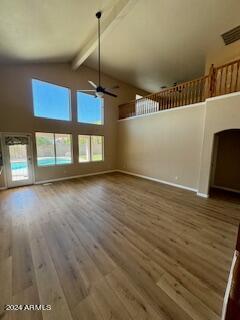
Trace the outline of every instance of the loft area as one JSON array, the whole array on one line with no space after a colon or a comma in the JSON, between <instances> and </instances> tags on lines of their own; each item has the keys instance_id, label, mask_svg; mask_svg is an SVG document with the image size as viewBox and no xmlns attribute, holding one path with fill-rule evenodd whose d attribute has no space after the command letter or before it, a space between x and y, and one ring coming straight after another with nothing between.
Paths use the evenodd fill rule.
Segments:
<instances>
[{"instance_id":1,"label":"loft area","mask_svg":"<svg viewBox=\"0 0 240 320\"><path fill-rule=\"evenodd\" d=\"M179 84L171 88L164 89L157 93L151 94L133 101L119 105L119 119L156 112L169 109L193 104L205 101L208 98L220 96L222 95L240 91L240 60L236 60L217 67L212 66L208 74L200 78L194 80Z\"/></svg>"}]
</instances>

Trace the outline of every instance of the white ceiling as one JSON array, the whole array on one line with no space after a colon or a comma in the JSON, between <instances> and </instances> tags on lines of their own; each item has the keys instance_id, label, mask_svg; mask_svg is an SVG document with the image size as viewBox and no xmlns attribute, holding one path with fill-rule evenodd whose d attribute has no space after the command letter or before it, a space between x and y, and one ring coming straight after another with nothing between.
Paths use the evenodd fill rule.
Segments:
<instances>
[{"instance_id":1,"label":"white ceiling","mask_svg":"<svg viewBox=\"0 0 240 320\"><path fill-rule=\"evenodd\" d=\"M189 80L201 75L204 71L205 56L213 50L220 50L224 45L220 35L224 32L240 24L240 0L138 0L128 13L121 16L120 21L102 41L102 58L103 72L131 84L148 91L158 91L162 85L171 85L177 81ZM114 0L0 0L0 59L1 63L13 62L71 61L96 28L95 12L101 8L106 15ZM96 69L97 56L95 52L86 60L85 64Z\"/></svg>"},{"instance_id":2,"label":"white ceiling","mask_svg":"<svg viewBox=\"0 0 240 320\"><path fill-rule=\"evenodd\" d=\"M75 55L91 34L95 31L96 23L95 12L100 9L107 10L113 0L0 0L0 61L4 62L15 61L37 62L52 61L56 62L61 61L70 61Z\"/></svg>"}]
</instances>

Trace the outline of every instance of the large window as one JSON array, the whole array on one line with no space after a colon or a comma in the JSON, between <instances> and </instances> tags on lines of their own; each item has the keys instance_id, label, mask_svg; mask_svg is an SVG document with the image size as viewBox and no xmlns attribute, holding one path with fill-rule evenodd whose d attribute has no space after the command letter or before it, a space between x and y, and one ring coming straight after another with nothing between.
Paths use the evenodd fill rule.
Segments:
<instances>
[{"instance_id":1,"label":"large window","mask_svg":"<svg viewBox=\"0 0 240 320\"><path fill-rule=\"evenodd\" d=\"M91 158L90 153L90 136L84 135L80 135L78 136L79 150L79 162L89 162Z\"/></svg>"},{"instance_id":2,"label":"large window","mask_svg":"<svg viewBox=\"0 0 240 320\"><path fill-rule=\"evenodd\" d=\"M103 136L91 136L91 160L94 161L102 161L103 159Z\"/></svg>"},{"instance_id":3,"label":"large window","mask_svg":"<svg viewBox=\"0 0 240 320\"><path fill-rule=\"evenodd\" d=\"M104 159L104 138L103 136L87 135L80 135L78 136L79 150L79 162L99 161L103 161Z\"/></svg>"},{"instance_id":4,"label":"large window","mask_svg":"<svg viewBox=\"0 0 240 320\"><path fill-rule=\"evenodd\" d=\"M51 119L62 120L71 120L70 103L70 89L56 85L38 80L32 78L33 105L34 109L34 115L38 117L42 117Z\"/></svg>"},{"instance_id":5,"label":"large window","mask_svg":"<svg viewBox=\"0 0 240 320\"><path fill-rule=\"evenodd\" d=\"M91 124L102 125L103 123L103 113L104 115L103 109L104 111L103 103L103 99L101 98L96 97L93 95L88 94L78 91L77 94L77 106L78 122Z\"/></svg>"},{"instance_id":6,"label":"large window","mask_svg":"<svg viewBox=\"0 0 240 320\"><path fill-rule=\"evenodd\" d=\"M63 164L68 164L72 163L72 138L71 134L64 134L46 133L42 133L38 132L36 135L37 159L38 166L47 166Z\"/></svg>"}]
</instances>

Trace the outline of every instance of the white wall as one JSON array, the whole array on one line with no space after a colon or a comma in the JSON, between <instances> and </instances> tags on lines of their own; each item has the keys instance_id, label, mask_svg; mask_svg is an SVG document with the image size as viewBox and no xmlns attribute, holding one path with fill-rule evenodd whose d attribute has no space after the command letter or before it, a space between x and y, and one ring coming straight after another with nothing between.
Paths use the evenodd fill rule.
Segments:
<instances>
[{"instance_id":1,"label":"white wall","mask_svg":"<svg viewBox=\"0 0 240 320\"><path fill-rule=\"evenodd\" d=\"M212 151L214 134L222 130L240 128L240 94L239 92L205 100L207 102L186 107L163 111L149 115L139 116L119 121L118 126L117 145L118 143L117 158L117 165L118 169L164 181L171 184L174 183L186 188L196 189L198 193L204 196L208 196L209 180L211 169Z\"/></svg>"},{"instance_id":2,"label":"white wall","mask_svg":"<svg viewBox=\"0 0 240 320\"><path fill-rule=\"evenodd\" d=\"M118 149L117 156L119 169L150 177L168 182L178 184L190 188L196 189L198 185L199 172L204 123L204 111L205 105L202 103L193 106L173 109L166 111L161 111L155 114L136 117L128 120L121 120L118 124Z\"/></svg>"},{"instance_id":3,"label":"white wall","mask_svg":"<svg viewBox=\"0 0 240 320\"><path fill-rule=\"evenodd\" d=\"M205 126L201 159L200 174L199 184L198 189L199 193L205 194L207 195L209 191L210 176L211 172L212 154L214 138L214 134L221 131L229 129L240 129L240 92L235 93L213 98L211 98L206 101Z\"/></svg>"}]
</instances>

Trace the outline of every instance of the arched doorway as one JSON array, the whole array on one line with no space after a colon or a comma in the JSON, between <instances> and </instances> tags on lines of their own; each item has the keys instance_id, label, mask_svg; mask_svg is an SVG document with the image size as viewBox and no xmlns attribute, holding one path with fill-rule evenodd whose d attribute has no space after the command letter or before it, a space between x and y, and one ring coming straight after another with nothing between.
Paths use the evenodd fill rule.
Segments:
<instances>
[{"instance_id":1,"label":"arched doorway","mask_svg":"<svg viewBox=\"0 0 240 320\"><path fill-rule=\"evenodd\" d=\"M240 193L240 129L230 129L219 132L214 135L214 142L213 149L212 162L210 182L210 188L214 188Z\"/></svg>"}]
</instances>

